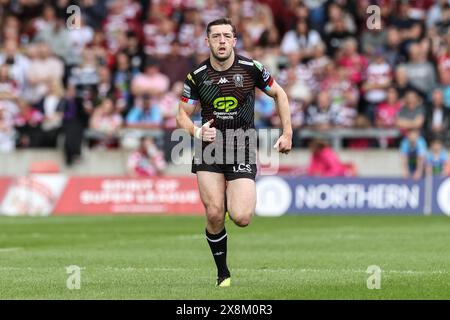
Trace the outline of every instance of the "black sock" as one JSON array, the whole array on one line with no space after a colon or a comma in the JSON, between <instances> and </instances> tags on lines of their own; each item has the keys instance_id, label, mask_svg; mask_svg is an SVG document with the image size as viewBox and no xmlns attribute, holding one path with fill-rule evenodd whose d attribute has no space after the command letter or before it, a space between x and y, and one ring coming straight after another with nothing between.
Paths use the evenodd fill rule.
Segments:
<instances>
[{"instance_id":1,"label":"black sock","mask_svg":"<svg viewBox=\"0 0 450 320\"><path fill-rule=\"evenodd\" d=\"M227 267L226 261L227 251L227 234L225 228L217 234L211 234L205 229L206 237L212 253L217 267L218 273L218 277L229 277L230 273Z\"/></svg>"}]
</instances>

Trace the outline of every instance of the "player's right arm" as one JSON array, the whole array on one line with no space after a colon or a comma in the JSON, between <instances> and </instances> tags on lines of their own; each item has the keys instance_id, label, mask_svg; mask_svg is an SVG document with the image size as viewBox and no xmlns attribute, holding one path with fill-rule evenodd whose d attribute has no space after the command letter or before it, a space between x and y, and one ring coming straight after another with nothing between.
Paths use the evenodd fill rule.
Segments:
<instances>
[{"instance_id":1,"label":"player's right arm","mask_svg":"<svg viewBox=\"0 0 450 320\"><path fill-rule=\"evenodd\" d=\"M195 136L195 129L196 127L191 119L191 117L195 110L195 106L184 102L180 100L179 105L178 112L176 118L178 128L180 128L184 129L189 132L190 136Z\"/></svg>"},{"instance_id":2,"label":"player's right arm","mask_svg":"<svg viewBox=\"0 0 450 320\"><path fill-rule=\"evenodd\" d=\"M191 119L192 114L194 113L199 102L199 98L197 90L197 86L191 74L188 74L187 78L185 81L183 91L176 118L178 128L184 129L192 136L205 141L211 141L215 140L216 132L215 128L210 128L211 123L212 125L213 120L208 121L201 127L196 127Z\"/></svg>"}]
</instances>

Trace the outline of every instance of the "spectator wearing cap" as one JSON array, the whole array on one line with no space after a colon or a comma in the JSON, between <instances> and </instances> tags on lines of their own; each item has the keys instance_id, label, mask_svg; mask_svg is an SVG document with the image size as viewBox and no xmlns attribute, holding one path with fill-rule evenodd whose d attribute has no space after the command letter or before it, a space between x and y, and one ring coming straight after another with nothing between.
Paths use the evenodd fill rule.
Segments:
<instances>
[{"instance_id":1,"label":"spectator wearing cap","mask_svg":"<svg viewBox=\"0 0 450 320\"><path fill-rule=\"evenodd\" d=\"M170 83L170 79L165 74L161 73L159 67L159 62L156 60L151 58L146 62L145 72L138 75L134 77L132 81L131 88L132 92L135 96L150 95L150 96L159 95L168 91Z\"/></svg>"}]
</instances>

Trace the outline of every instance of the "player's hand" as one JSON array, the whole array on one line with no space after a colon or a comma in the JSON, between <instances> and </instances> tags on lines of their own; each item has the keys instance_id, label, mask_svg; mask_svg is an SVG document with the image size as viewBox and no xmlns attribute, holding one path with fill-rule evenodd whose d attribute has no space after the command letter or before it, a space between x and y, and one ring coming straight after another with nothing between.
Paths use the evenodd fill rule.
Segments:
<instances>
[{"instance_id":1,"label":"player's hand","mask_svg":"<svg viewBox=\"0 0 450 320\"><path fill-rule=\"evenodd\" d=\"M215 140L216 136L216 129L210 127L211 125L214 121L214 119L212 119L207 122L200 128L196 129L198 130L202 130L197 134L196 133L197 138L202 138L200 139L207 142L211 142Z\"/></svg>"},{"instance_id":2,"label":"player's hand","mask_svg":"<svg viewBox=\"0 0 450 320\"><path fill-rule=\"evenodd\" d=\"M278 152L282 153L287 154L291 151L292 147L292 135L284 134L282 135L281 135L277 141L274 146L274 148L278 150Z\"/></svg>"}]
</instances>

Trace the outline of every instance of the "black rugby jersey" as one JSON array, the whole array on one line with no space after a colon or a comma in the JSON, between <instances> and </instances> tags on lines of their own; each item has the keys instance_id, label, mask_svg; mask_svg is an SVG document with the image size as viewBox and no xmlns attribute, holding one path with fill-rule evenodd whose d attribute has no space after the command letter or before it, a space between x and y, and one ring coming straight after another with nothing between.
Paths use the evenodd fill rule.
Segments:
<instances>
[{"instance_id":1,"label":"black rugby jersey","mask_svg":"<svg viewBox=\"0 0 450 320\"><path fill-rule=\"evenodd\" d=\"M203 62L194 70L188 74L184 84L184 88L181 101L191 104L200 104L201 108L202 124L214 118L212 126L221 132L221 137L217 136L215 142L201 142L202 150L212 143L216 147L221 146L223 157L216 153L217 149L213 151L216 163L242 163L256 163L256 132L248 129L254 129L254 117L255 87L267 92L273 84L273 78L260 62L235 54L235 60L229 69L222 71L217 71L211 66L209 58ZM198 163L204 160L200 158L201 150L195 150L194 162Z\"/></svg>"},{"instance_id":2,"label":"black rugby jersey","mask_svg":"<svg viewBox=\"0 0 450 320\"><path fill-rule=\"evenodd\" d=\"M241 129L246 130L250 128L254 128L254 116L255 86L264 91L269 89L273 83L273 79L268 70L260 62L236 54L233 65L228 70L222 71L217 71L211 66L209 58L201 63L197 68L188 74L184 84L184 88L181 100L186 103L195 104L199 103L201 107L202 124L214 118L213 127L221 131L225 134L225 129Z\"/></svg>"}]
</instances>

